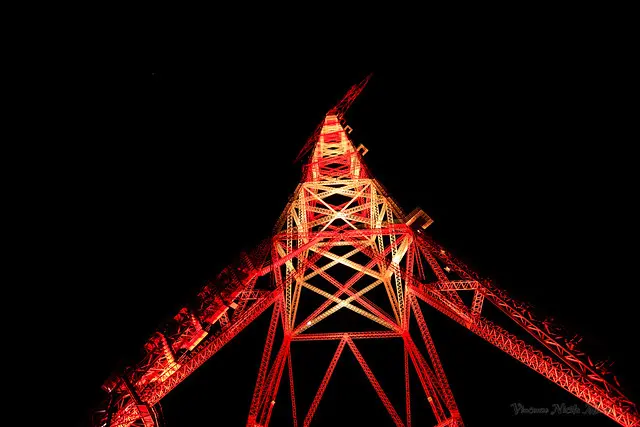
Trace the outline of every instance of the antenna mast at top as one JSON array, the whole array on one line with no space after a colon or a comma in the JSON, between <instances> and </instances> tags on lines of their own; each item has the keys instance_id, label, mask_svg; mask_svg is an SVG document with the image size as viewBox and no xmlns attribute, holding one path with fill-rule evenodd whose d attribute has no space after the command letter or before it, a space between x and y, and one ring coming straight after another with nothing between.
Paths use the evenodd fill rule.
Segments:
<instances>
[{"instance_id":1,"label":"antenna mast at top","mask_svg":"<svg viewBox=\"0 0 640 427\"><path fill-rule=\"evenodd\" d=\"M329 110L328 114L336 115L340 121L344 115L358 96L359 96L370 79L373 73L369 73L360 83L352 86L338 104ZM318 125L312 135L308 139L303 147L294 161L296 163L311 149L319 137L324 122L324 118Z\"/></svg>"}]
</instances>

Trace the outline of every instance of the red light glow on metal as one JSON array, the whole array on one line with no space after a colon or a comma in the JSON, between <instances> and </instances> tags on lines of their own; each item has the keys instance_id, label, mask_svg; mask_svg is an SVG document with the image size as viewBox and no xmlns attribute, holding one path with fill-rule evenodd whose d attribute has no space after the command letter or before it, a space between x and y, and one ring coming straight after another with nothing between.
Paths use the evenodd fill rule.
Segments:
<instances>
[{"instance_id":1,"label":"red light glow on metal","mask_svg":"<svg viewBox=\"0 0 640 427\"><path fill-rule=\"evenodd\" d=\"M420 208L406 215L367 170L362 157L366 150L356 149L342 123L343 115L368 82L369 77L351 89L342 101L328 113L298 157L311 153L303 169L303 177L275 227L273 236L249 253L244 253L198 293L195 306L182 309L164 330L156 332L145 345L146 357L122 373L108 379L103 387L110 395L106 409L97 414L94 425L102 427L156 426L153 406L271 306L272 312L247 421L248 427L269 425L274 406L287 403L276 400L286 365L289 384L293 425L310 425L316 412L322 409L322 398L340 359L346 352L354 355L395 425L411 427L410 371L414 369L438 426L463 426L463 422L420 306L426 303L623 426L640 426L640 417L635 406L612 384L600 365L592 363L576 346L577 342L554 334L548 322L538 320L527 307L479 276L423 232L433 221ZM356 344L358 340L396 341L404 346L405 409L394 407ZM337 346L309 408L296 407L295 389L314 385L295 383L291 355L300 341L337 341ZM315 327L340 310L371 320L372 331L313 332ZM525 332L534 337L539 345L532 346L483 316L483 307L494 305ZM302 318L297 310L310 292L325 300ZM384 310L369 297L374 289L384 290L390 311ZM334 270L349 271L349 279L339 279ZM472 292L472 304L464 303L461 293ZM275 344L278 327L285 331L281 343ZM413 314L419 330L410 331L410 319ZM416 346L416 338L425 344L425 354ZM270 274L272 281L261 279Z\"/></svg>"}]
</instances>

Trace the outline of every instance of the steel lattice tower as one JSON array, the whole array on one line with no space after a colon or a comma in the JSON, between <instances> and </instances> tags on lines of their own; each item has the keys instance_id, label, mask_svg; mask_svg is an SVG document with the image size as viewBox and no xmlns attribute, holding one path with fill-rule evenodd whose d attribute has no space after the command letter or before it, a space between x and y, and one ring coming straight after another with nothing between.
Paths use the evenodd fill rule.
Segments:
<instances>
[{"instance_id":1,"label":"steel lattice tower","mask_svg":"<svg viewBox=\"0 0 640 427\"><path fill-rule=\"evenodd\" d=\"M608 379L605 365L595 364L575 346L578 342L558 336L550 323L538 320L525 304L515 301L488 281L484 280L423 232L433 221L420 208L405 214L362 162L367 150L363 145L356 147L349 137L350 127L344 124L344 113L366 85L370 77L352 88L337 106L330 110L300 152L298 160L309 154L301 180L269 238L252 251L244 253L197 294L197 304L182 309L165 328L156 332L145 346L146 358L107 380L102 388L110 394L103 408L95 413L94 425L102 427L157 426L157 403L260 315L272 307L268 331L247 420L247 427L268 426L279 388L283 382L289 383L293 426L310 426L336 365L345 352L353 353L396 426L411 426L409 371L414 369L439 427L464 425L421 310L424 302L624 426L640 426L640 417L634 404ZM404 346L405 408L394 407L358 347L359 340L398 340ZM296 407L292 356L297 341L333 341L337 347L309 408ZM341 310L370 319L372 328L366 331L317 332L314 327ZM483 316L483 305L492 304L538 343L533 346ZM310 310L302 310L308 292L320 296L324 301ZM463 302L462 293L472 294L471 304ZM275 344L278 327L284 332L281 342ZM385 310L371 295L385 298ZM421 351L415 341L422 340L427 352ZM410 324L418 324L417 330L410 330Z\"/></svg>"}]
</instances>

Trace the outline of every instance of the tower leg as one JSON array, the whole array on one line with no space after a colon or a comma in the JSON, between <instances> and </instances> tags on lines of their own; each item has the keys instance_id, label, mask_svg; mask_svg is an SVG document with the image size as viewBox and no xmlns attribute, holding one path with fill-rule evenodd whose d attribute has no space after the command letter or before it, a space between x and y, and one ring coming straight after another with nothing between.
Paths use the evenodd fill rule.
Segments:
<instances>
[{"instance_id":1,"label":"tower leg","mask_svg":"<svg viewBox=\"0 0 640 427\"><path fill-rule=\"evenodd\" d=\"M258 406L259 408L256 424L261 427L266 427L268 426L279 387L287 358L290 348L290 341L286 336L279 351L274 362L266 382L266 386Z\"/></svg>"},{"instance_id":2,"label":"tower leg","mask_svg":"<svg viewBox=\"0 0 640 427\"><path fill-rule=\"evenodd\" d=\"M411 427L411 413L410 393L409 370L409 361L408 350L406 346L404 346L404 371L405 381L406 417L406 426Z\"/></svg>"},{"instance_id":3,"label":"tower leg","mask_svg":"<svg viewBox=\"0 0 640 427\"><path fill-rule=\"evenodd\" d=\"M274 306L265 345L255 386L247 423L247 427L254 427L258 413L259 405L264 391L266 376L268 370L268 366L271 356L274 339L277 328L281 303L277 301Z\"/></svg>"},{"instance_id":4,"label":"tower leg","mask_svg":"<svg viewBox=\"0 0 640 427\"><path fill-rule=\"evenodd\" d=\"M452 416L459 413L454 397L443 369L433 341L415 296L416 295L410 294L410 304L417 322L431 362L442 396L445 405Z\"/></svg>"}]
</instances>

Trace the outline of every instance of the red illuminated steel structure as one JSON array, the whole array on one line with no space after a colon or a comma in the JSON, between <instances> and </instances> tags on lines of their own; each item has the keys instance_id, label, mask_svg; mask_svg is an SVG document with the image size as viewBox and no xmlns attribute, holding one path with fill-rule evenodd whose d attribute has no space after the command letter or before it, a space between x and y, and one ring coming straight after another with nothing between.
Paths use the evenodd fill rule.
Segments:
<instances>
[{"instance_id":1,"label":"red illuminated steel structure","mask_svg":"<svg viewBox=\"0 0 640 427\"><path fill-rule=\"evenodd\" d=\"M110 378L103 386L110 398L104 409L96 413L95 427L157 426L157 403L262 313L272 306L271 319L247 420L247 427L268 426L286 367L293 426L310 426L337 364L346 351L354 355L396 426L411 426L410 370L415 372L438 427L464 425L421 309L421 304L428 304L625 427L640 425L637 409L609 379L603 363L593 363L576 347L578 339L568 340L559 335L556 327L535 317L525 305L516 301L479 276L423 232L433 221L420 208L406 214L371 175L362 158L367 149L360 145L357 149L348 136L351 128L343 126L343 114L364 87L369 78L352 88L342 102L329 112L298 157L311 151L300 182L276 225L272 237L222 271L215 280L203 287L191 308L183 308L166 326L152 336L145 348L147 355L141 362ZM394 407L357 345L358 340L398 340L404 346L405 408ZM309 409L296 406L294 375L291 355L299 341L335 341L336 349ZM315 327L341 309L369 319L373 327L366 331L313 332ZM533 346L482 316L485 304L493 304L539 343ZM309 292L324 298L307 316L299 315ZM374 302L376 292L384 297L387 309ZM282 341L274 348L277 328L283 331ZM472 293L471 304L464 303L461 293ZM427 351L423 354L415 340L422 340ZM417 330L410 332L409 324L417 324ZM272 274L272 280L260 279Z\"/></svg>"}]
</instances>

